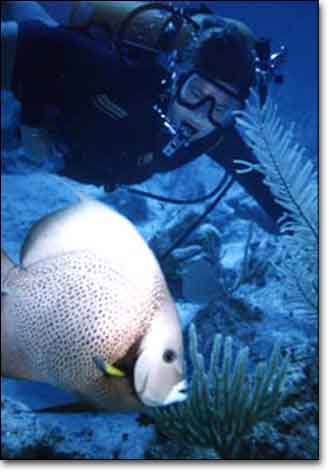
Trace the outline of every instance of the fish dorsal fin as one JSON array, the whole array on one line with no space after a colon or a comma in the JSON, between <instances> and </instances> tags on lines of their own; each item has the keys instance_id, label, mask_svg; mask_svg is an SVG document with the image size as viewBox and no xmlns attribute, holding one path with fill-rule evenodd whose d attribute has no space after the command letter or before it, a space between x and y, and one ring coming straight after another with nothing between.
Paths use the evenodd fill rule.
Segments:
<instances>
[{"instance_id":1,"label":"fish dorsal fin","mask_svg":"<svg viewBox=\"0 0 329 476\"><path fill-rule=\"evenodd\" d=\"M42 218L34 224L29 231L21 249L20 260L22 267L26 268L40 261L63 254L89 248L91 235L94 235L93 230L93 221L91 214L91 209L95 209L94 213L96 216L96 211L103 206L94 200L81 196L79 202L62 209L56 211Z\"/></svg>"},{"instance_id":2,"label":"fish dorsal fin","mask_svg":"<svg viewBox=\"0 0 329 476\"><path fill-rule=\"evenodd\" d=\"M68 253L88 250L93 252L105 259L132 278L140 279L140 275L148 270L150 281L157 269L157 263L151 251L132 223L113 209L99 201L92 199L83 198L79 202L64 209L55 212L42 219L32 227L23 245L21 252L21 267L26 268L38 262Z\"/></svg>"}]
</instances>

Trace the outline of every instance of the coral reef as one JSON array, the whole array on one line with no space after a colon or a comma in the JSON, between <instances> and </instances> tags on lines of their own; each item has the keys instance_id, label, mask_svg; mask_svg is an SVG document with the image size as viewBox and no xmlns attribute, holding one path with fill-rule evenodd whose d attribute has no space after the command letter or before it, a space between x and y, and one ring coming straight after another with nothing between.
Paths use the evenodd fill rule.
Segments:
<instances>
[{"instance_id":1,"label":"coral reef","mask_svg":"<svg viewBox=\"0 0 329 476\"><path fill-rule=\"evenodd\" d=\"M134 414L130 415L124 414L110 415L106 413L98 412L73 413L69 414L61 413L34 413L26 406L15 400L7 398L1 398L1 436L2 458L7 460L28 459L64 460L79 459L120 459L124 460L137 459L145 459L145 454L154 438L154 428L139 425Z\"/></svg>"}]
</instances>

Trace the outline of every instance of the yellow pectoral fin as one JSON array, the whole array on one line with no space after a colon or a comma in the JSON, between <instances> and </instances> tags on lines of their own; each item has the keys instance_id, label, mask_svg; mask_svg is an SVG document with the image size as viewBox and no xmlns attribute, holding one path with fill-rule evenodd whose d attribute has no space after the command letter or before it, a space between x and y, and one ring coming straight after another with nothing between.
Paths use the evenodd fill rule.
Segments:
<instances>
[{"instance_id":1,"label":"yellow pectoral fin","mask_svg":"<svg viewBox=\"0 0 329 476\"><path fill-rule=\"evenodd\" d=\"M104 365L104 369L106 373L106 374L117 377L124 377L125 375L125 373L119 369L112 365L105 363Z\"/></svg>"},{"instance_id":2,"label":"yellow pectoral fin","mask_svg":"<svg viewBox=\"0 0 329 476\"><path fill-rule=\"evenodd\" d=\"M125 377L125 373L119 369L112 365L107 363L106 361L99 356L94 357L94 361L98 369L102 371L105 375L109 376L120 377Z\"/></svg>"}]
</instances>

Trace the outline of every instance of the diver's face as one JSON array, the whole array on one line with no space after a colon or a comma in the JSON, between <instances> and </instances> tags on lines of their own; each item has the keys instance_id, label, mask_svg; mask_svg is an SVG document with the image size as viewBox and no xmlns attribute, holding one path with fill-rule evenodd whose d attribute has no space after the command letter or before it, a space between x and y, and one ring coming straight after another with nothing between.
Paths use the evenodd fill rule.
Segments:
<instances>
[{"instance_id":1,"label":"diver's face","mask_svg":"<svg viewBox=\"0 0 329 476\"><path fill-rule=\"evenodd\" d=\"M169 117L177 129L184 124L192 126L195 131L193 137L193 141L203 138L213 132L220 126L225 127L228 122L232 122L232 111L241 107L240 102L232 96L216 85L195 73L194 73L180 86L176 96L169 108Z\"/></svg>"}]
</instances>

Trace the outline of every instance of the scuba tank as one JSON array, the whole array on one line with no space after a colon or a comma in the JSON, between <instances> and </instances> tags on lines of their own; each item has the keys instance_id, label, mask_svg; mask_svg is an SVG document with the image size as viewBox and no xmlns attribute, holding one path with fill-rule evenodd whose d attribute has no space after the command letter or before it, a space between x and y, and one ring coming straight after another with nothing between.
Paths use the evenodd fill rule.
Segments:
<instances>
[{"instance_id":1,"label":"scuba tank","mask_svg":"<svg viewBox=\"0 0 329 476\"><path fill-rule=\"evenodd\" d=\"M184 13L184 10L173 7L170 3L130 1L91 1L89 2L74 2L69 20L69 25L77 27L87 27L91 24L101 26L106 30L117 44L125 44L159 52L168 52L184 48L200 26Z\"/></svg>"}]
</instances>

